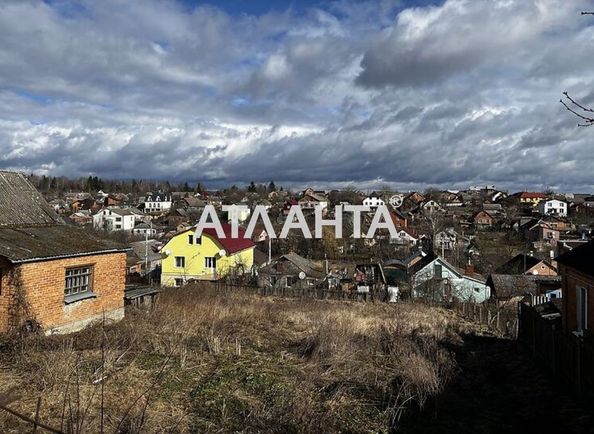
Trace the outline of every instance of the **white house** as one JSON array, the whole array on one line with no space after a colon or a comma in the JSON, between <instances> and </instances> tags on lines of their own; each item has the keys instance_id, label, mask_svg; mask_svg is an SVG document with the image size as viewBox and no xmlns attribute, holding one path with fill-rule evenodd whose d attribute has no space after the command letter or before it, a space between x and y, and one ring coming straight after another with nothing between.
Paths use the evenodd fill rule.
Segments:
<instances>
[{"instance_id":1,"label":"white house","mask_svg":"<svg viewBox=\"0 0 594 434\"><path fill-rule=\"evenodd\" d=\"M156 236L157 232L157 228L153 227L153 226L143 222L141 222L136 224L136 225L133 229L133 234L136 235L141 235L145 236L148 234L149 238Z\"/></svg>"},{"instance_id":2,"label":"white house","mask_svg":"<svg viewBox=\"0 0 594 434\"><path fill-rule=\"evenodd\" d=\"M170 209L172 205L172 195L169 193L158 192L156 193L149 192L145 198L144 205L145 212L149 212L154 213L166 211Z\"/></svg>"},{"instance_id":3,"label":"white house","mask_svg":"<svg viewBox=\"0 0 594 434\"><path fill-rule=\"evenodd\" d=\"M450 264L443 258L432 256L427 256L414 266L416 270L412 276L412 288L414 297L430 297L437 300L450 301L454 299L461 301L468 301L480 303L490 298L490 289L486 284L486 279L472 270L462 270Z\"/></svg>"},{"instance_id":4,"label":"white house","mask_svg":"<svg viewBox=\"0 0 594 434\"><path fill-rule=\"evenodd\" d=\"M539 204L539 212L544 215L555 215L564 217L567 216L567 203L556 199L550 199L552 200L541 201Z\"/></svg>"},{"instance_id":5,"label":"white house","mask_svg":"<svg viewBox=\"0 0 594 434\"><path fill-rule=\"evenodd\" d=\"M100 229L110 231L132 231L138 221L142 221L144 216L140 211L136 211L129 208L104 208L94 215L93 216L93 227L96 229Z\"/></svg>"},{"instance_id":6,"label":"white house","mask_svg":"<svg viewBox=\"0 0 594 434\"><path fill-rule=\"evenodd\" d=\"M414 246L418 243L419 239L413 231L407 228L402 228L397 230L397 238L391 239L390 240L391 243L394 244Z\"/></svg>"},{"instance_id":7,"label":"white house","mask_svg":"<svg viewBox=\"0 0 594 434\"><path fill-rule=\"evenodd\" d=\"M372 208L376 208L380 206L385 206L385 202L381 197L374 195L370 195L372 196L366 197L363 201L363 206L364 206Z\"/></svg>"}]
</instances>

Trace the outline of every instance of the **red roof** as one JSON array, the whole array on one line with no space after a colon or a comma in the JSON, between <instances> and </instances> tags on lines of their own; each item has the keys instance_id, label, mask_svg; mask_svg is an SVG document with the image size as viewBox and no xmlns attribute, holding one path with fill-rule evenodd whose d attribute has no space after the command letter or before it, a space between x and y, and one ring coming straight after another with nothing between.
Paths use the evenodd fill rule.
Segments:
<instances>
[{"instance_id":1,"label":"red roof","mask_svg":"<svg viewBox=\"0 0 594 434\"><path fill-rule=\"evenodd\" d=\"M203 233L208 235L215 239L223 248L228 254L230 254L244 250L255 246L255 243L249 238L244 238L245 230L241 228L238 228L238 238L231 238L231 225L225 223L221 225L225 235L225 238L219 238L215 229L213 228L204 228Z\"/></svg>"},{"instance_id":2,"label":"red roof","mask_svg":"<svg viewBox=\"0 0 594 434\"><path fill-rule=\"evenodd\" d=\"M537 198L542 199L540 198L544 198L547 196L543 193L537 192L522 192L520 196L520 198L529 199L533 199Z\"/></svg>"}]
</instances>

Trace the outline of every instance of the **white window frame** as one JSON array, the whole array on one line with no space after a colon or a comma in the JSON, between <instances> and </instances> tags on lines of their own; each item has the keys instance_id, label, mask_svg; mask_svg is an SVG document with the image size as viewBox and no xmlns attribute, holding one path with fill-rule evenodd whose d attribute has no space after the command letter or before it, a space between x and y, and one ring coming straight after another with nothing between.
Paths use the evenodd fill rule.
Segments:
<instances>
[{"instance_id":1,"label":"white window frame","mask_svg":"<svg viewBox=\"0 0 594 434\"><path fill-rule=\"evenodd\" d=\"M205 257L205 262L204 262L206 270L207 269L216 270L216 257Z\"/></svg>"}]
</instances>

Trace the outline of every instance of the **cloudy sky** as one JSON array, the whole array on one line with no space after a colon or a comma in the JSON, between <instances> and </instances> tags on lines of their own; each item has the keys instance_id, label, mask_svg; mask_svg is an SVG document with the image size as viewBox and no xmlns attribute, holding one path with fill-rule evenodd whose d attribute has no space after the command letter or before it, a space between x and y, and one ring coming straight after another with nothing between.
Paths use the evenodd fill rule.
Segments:
<instances>
[{"instance_id":1,"label":"cloudy sky","mask_svg":"<svg viewBox=\"0 0 594 434\"><path fill-rule=\"evenodd\" d=\"M1 0L0 5L0 168L55 175L200 181L212 186L253 181L299 186L308 184L326 188L349 184L362 188L390 185L405 190L432 185L455 188L488 183L514 190L552 187L562 190L594 192L594 128L577 128L577 121L558 103L563 90L594 106L594 17L580 15L581 10L594 10L594 1L569 0L323 1L281 1L229 0L225 1L123 0Z\"/></svg>"}]
</instances>

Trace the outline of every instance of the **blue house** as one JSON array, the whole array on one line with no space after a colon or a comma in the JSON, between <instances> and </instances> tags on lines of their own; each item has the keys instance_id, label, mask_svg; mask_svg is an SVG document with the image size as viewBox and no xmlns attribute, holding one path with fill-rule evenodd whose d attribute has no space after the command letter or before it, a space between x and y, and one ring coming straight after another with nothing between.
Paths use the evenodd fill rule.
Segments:
<instances>
[{"instance_id":1,"label":"blue house","mask_svg":"<svg viewBox=\"0 0 594 434\"><path fill-rule=\"evenodd\" d=\"M436 301L464 301L481 303L490 298L490 289L486 284L486 278L474 272L473 268L469 266L464 270L454 266L444 259L433 254L429 254L416 264L409 271L413 298L426 298Z\"/></svg>"}]
</instances>

